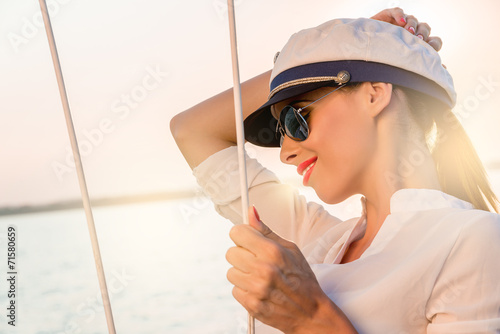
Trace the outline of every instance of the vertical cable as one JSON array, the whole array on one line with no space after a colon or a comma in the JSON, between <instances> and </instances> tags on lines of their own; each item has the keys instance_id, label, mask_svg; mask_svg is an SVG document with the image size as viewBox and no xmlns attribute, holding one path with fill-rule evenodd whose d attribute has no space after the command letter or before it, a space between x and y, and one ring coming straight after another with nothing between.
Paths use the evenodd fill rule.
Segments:
<instances>
[{"instance_id":1,"label":"vertical cable","mask_svg":"<svg viewBox=\"0 0 500 334\"><path fill-rule=\"evenodd\" d=\"M228 0L228 9L231 46L233 81L234 102L235 108L235 117L237 137L238 155L239 168L242 209L243 222L249 225L248 214L249 203L248 194L247 173L246 173L244 128L243 125L243 118L239 69L237 49L237 43L235 22L234 5L233 0ZM255 334L255 320L249 313L248 318L248 334Z\"/></svg>"},{"instance_id":2,"label":"vertical cable","mask_svg":"<svg viewBox=\"0 0 500 334\"><path fill-rule=\"evenodd\" d=\"M116 334L106 282L94 221L82 164L76 136L74 128L69 105L55 41L51 24L45 0L39 0L52 58L66 121L67 128L74 158L80 187L82 200L87 220L97 272L109 334Z\"/></svg>"}]
</instances>

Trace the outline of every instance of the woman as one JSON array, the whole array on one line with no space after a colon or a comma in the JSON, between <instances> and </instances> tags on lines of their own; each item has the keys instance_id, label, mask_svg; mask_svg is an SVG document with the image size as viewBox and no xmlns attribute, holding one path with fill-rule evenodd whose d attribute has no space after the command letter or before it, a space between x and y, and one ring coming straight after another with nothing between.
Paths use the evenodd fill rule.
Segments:
<instances>
[{"instance_id":1,"label":"woman","mask_svg":"<svg viewBox=\"0 0 500 334\"><path fill-rule=\"evenodd\" d=\"M250 201L256 206L249 211L250 225L235 225L229 234L237 246L228 250L226 257L231 264L227 277L234 286L233 295L255 318L272 327L259 327L258 333L492 333L500 331L500 269L497 258L500 251L500 217L487 211L488 205L495 209L497 201L486 179L484 170L460 124L450 111L456 99L452 80L432 46L439 50L441 40L429 37L430 28L397 9L380 12L373 18L391 23L365 19L332 21L293 35L275 60L274 69L246 82L242 85L246 140L261 146L281 146L280 161L296 166L305 186L311 186L325 203L337 203L355 194L362 194L363 212L362 217L344 221L331 216L319 205L307 202L290 187L280 184L276 176L254 160L247 160ZM171 124L172 133L200 184L211 197L220 213L237 224L241 222L232 93L228 90L176 116Z\"/></svg>"}]
</instances>

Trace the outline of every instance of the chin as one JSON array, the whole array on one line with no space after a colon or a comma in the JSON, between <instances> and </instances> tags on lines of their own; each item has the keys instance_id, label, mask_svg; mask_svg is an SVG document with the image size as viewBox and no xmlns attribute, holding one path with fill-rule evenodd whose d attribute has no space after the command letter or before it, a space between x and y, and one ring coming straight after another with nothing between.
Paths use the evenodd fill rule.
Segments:
<instances>
[{"instance_id":1,"label":"chin","mask_svg":"<svg viewBox=\"0 0 500 334\"><path fill-rule=\"evenodd\" d=\"M324 191L324 189L318 189L314 188L315 191L317 195L324 203L332 205L340 203L344 201L351 196L353 195L351 194L347 194L343 192L330 189L328 190L330 191Z\"/></svg>"}]
</instances>

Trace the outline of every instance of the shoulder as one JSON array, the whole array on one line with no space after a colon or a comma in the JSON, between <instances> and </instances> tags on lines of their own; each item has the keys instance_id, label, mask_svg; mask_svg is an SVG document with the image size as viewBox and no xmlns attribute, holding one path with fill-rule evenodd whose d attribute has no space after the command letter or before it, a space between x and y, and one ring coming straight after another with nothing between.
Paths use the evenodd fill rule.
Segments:
<instances>
[{"instance_id":1,"label":"shoulder","mask_svg":"<svg viewBox=\"0 0 500 334\"><path fill-rule=\"evenodd\" d=\"M451 208L447 209L437 210L427 218L435 217L437 221L434 222L437 234L440 234L442 239L447 239L451 246L455 247L472 247L483 248L484 245L490 243L497 243L500 247L500 215L487 211L472 209ZM431 227L433 223L432 218L429 223Z\"/></svg>"},{"instance_id":2,"label":"shoulder","mask_svg":"<svg viewBox=\"0 0 500 334\"><path fill-rule=\"evenodd\" d=\"M419 218L417 223L425 225L428 229L436 229L436 232L447 234L449 238L457 238L467 236L470 238L494 237L498 237L500 230L500 215L489 211L479 210L468 207L458 207L445 207L414 212L414 215Z\"/></svg>"},{"instance_id":3,"label":"shoulder","mask_svg":"<svg viewBox=\"0 0 500 334\"><path fill-rule=\"evenodd\" d=\"M440 208L442 209L423 211L416 213L417 217L410 230L406 231L409 238L415 238L415 234L410 232L422 231L421 240L417 238L414 243L409 243L409 248L416 244L420 245L425 252L430 252L434 257L433 263L441 263L441 265L455 263L460 266L468 262L475 267L478 260L494 263L500 251L500 215L485 211L466 208Z\"/></svg>"},{"instance_id":4,"label":"shoulder","mask_svg":"<svg viewBox=\"0 0 500 334\"><path fill-rule=\"evenodd\" d=\"M480 243L489 240L494 240L500 243L500 215L494 213L481 210L460 210L453 213L450 218L455 217L460 228L460 233L459 238L465 241L476 242Z\"/></svg>"},{"instance_id":5,"label":"shoulder","mask_svg":"<svg viewBox=\"0 0 500 334\"><path fill-rule=\"evenodd\" d=\"M500 262L498 262L498 254L500 254L500 215L493 213L480 210L465 210L451 215L451 217L456 217L459 229L448 257L448 261L456 262L462 266L471 266L471 268L485 268L489 267L489 271L495 272L498 276L500 273Z\"/></svg>"},{"instance_id":6,"label":"shoulder","mask_svg":"<svg viewBox=\"0 0 500 334\"><path fill-rule=\"evenodd\" d=\"M498 329L498 311L500 306L498 296L500 292L500 263L497 258L500 253L500 220L499 215L479 210L466 210L460 215L464 220L459 222L460 226L460 231L434 282L434 286L427 305L427 317L432 320L429 330L441 333L464 332L462 328L467 328L467 333L493 333L493 330Z\"/></svg>"}]
</instances>

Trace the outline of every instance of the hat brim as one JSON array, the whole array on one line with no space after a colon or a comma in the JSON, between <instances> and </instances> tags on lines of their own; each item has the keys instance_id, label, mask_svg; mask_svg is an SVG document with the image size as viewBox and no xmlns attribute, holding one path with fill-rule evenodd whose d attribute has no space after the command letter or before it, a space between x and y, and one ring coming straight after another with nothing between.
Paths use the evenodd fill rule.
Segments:
<instances>
[{"instance_id":1,"label":"hat brim","mask_svg":"<svg viewBox=\"0 0 500 334\"><path fill-rule=\"evenodd\" d=\"M439 102L445 107L451 107L453 104L449 96L444 89L433 81L417 74L403 69L380 63L356 60L317 63L304 65L286 70L276 77L271 84L271 89L283 83L302 78L306 78L305 73L315 78L320 75L336 75L341 71L348 71L351 77L350 83L363 82L385 82L412 89L425 94ZM263 105L245 119L244 123L245 139L252 144L264 147L280 147L280 139L277 135L277 121L273 116L270 109L272 105L305 93L330 85L337 86L334 80L301 84L285 88L277 92Z\"/></svg>"}]
</instances>

